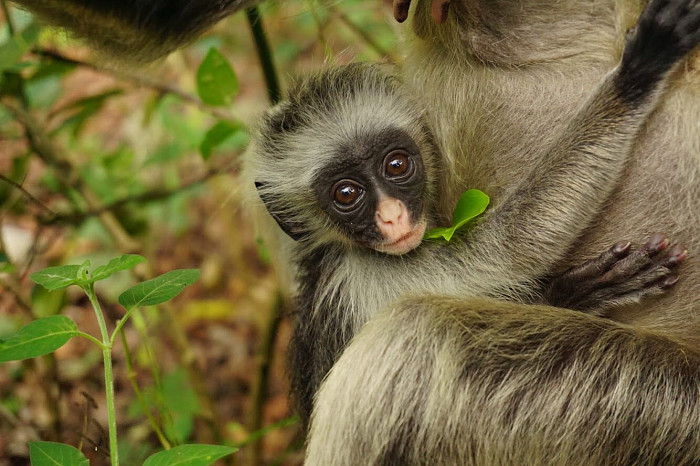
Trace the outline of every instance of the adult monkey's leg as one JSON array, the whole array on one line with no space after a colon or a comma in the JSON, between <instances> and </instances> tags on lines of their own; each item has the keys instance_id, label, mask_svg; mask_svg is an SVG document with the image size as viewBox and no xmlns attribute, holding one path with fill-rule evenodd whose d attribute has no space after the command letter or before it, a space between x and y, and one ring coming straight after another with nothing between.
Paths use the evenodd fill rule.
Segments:
<instances>
[{"instance_id":1,"label":"adult monkey's leg","mask_svg":"<svg viewBox=\"0 0 700 466\"><path fill-rule=\"evenodd\" d=\"M518 305L483 299L461 300L431 296L405 299L371 320L343 353L319 391L312 419L306 464L311 465L494 465L498 464L543 465L694 464L700 456L700 356L664 338L637 331L607 320L557 308Z\"/></svg>"}]
</instances>

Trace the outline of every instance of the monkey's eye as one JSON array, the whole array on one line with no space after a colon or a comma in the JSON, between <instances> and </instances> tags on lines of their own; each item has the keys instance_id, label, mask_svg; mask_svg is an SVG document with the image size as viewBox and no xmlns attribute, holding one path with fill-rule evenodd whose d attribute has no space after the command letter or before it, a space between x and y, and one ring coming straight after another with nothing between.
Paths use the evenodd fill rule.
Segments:
<instances>
[{"instance_id":1,"label":"monkey's eye","mask_svg":"<svg viewBox=\"0 0 700 466\"><path fill-rule=\"evenodd\" d=\"M413 172L413 165L409 156L409 155L402 151L393 151L386 156L384 163L384 170L386 178L387 178L397 181L403 180L411 176Z\"/></svg>"},{"instance_id":2,"label":"monkey's eye","mask_svg":"<svg viewBox=\"0 0 700 466\"><path fill-rule=\"evenodd\" d=\"M360 185L351 180L342 180L334 185L332 194L335 204L342 209L347 209L353 207L361 197L364 191Z\"/></svg>"}]
</instances>

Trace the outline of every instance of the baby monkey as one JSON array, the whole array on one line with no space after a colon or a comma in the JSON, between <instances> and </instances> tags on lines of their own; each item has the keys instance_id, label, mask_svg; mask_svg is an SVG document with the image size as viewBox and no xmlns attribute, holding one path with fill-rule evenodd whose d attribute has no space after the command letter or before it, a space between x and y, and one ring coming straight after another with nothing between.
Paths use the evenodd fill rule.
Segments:
<instances>
[{"instance_id":1,"label":"baby monkey","mask_svg":"<svg viewBox=\"0 0 700 466\"><path fill-rule=\"evenodd\" d=\"M397 78L371 64L353 64L325 71L308 78L291 91L289 101L271 112L267 123L274 130L281 129L290 134L287 141L275 140L269 132L260 143L272 154L276 151L272 144L294 144L292 137L305 138L304 157L283 160L289 167L276 173L288 180L256 181L256 186L268 210L288 236L304 245L299 251L311 251L324 244L342 244L351 255L353 249L362 248L390 255L409 254L421 245L427 228L445 221L439 217L436 196L439 172L444 169L430 132ZM678 278L670 271L686 257L682 246L675 246L666 257L656 255L669 245L663 234L655 234L644 246L631 253L630 243L620 243L600 255L550 281L546 289L544 303L602 314L606 309L661 293L675 284ZM375 111L388 116L381 124L371 128L357 128L349 119L358 120ZM289 185L302 174L308 174L310 190L289 186L298 197L289 205L293 195L282 188L279 183ZM315 142L302 125L300 118L309 118L304 123L313 124L314 136L328 139ZM309 165L296 167L301 161Z\"/></svg>"}]
</instances>

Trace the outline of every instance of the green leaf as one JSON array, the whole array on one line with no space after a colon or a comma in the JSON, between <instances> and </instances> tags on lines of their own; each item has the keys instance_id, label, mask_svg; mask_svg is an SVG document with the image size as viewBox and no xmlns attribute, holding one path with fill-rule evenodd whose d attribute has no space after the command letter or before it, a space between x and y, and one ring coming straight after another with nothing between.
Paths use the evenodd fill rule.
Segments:
<instances>
[{"instance_id":1,"label":"green leaf","mask_svg":"<svg viewBox=\"0 0 700 466\"><path fill-rule=\"evenodd\" d=\"M214 148L220 145L233 135L243 129L243 124L223 120L216 123L205 135L200 147L200 152L204 160L208 160Z\"/></svg>"},{"instance_id":2,"label":"green leaf","mask_svg":"<svg viewBox=\"0 0 700 466\"><path fill-rule=\"evenodd\" d=\"M16 271L16 267L10 262L9 258L6 253L0 250L0 273L13 273Z\"/></svg>"},{"instance_id":3,"label":"green leaf","mask_svg":"<svg viewBox=\"0 0 700 466\"><path fill-rule=\"evenodd\" d=\"M125 291L119 296L118 301L124 308L129 309L136 307L155 305L168 301L178 295L184 287L193 283L199 278L199 270L195 269L184 269L180 270L173 270L153 279L138 284Z\"/></svg>"},{"instance_id":4,"label":"green leaf","mask_svg":"<svg viewBox=\"0 0 700 466\"><path fill-rule=\"evenodd\" d=\"M158 452L147 458L143 465L144 466L205 466L213 463L219 459L234 453L238 449L231 447L215 445L188 444L175 447L169 450Z\"/></svg>"},{"instance_id":5,"label":"green leaf","mask_svg":"<svg viewBox=\"0 0 700 466\"><path fill-rule=\"evenodd\" d=\"M56 315L36 320L23 327L19 332L4 341L0 340L0 363L12 360L20 360L39 356L50 353L61 347L71 338L78 334L77 324L67 317Z\"/></svg>"},{"instance_id":6,"label":"green leaf","mask_svg":"<svg viewBox=\"0 0 700 466\"><path fill-rule=\"evenodd\" d=\"M41 286L34 286L31 293L31 307L33 315L38 318L46 317L59 314L64 305L66 293L66 289L50 291Z\"/></svg>"},{"instance_id":7,"label":"green leaf","mask_svg":"<svg viewBox=\"0 0 700 466\"><path fill-rule=\"evenodd\" d=\"M30 275L30 279L36 283L41 285L50 290L56 290L64 288L72 284L76 284L81 281L79 274L80 270L85 264L81 265L68 265L52 267L49 267Z\"/></svg>"},{"instance_id":8,"label":"green leaf","mask_svg":"<svg viewBox=\"0 0 700 466\"><path fill-rule=\"evenodd\" d=\"M194 418L200 411L198 398L191 385L187 374L184 369L179 368L172 372L165 375L161 381L161 386L157 388L160 397L164 406L168 407L169 416L168 422L164 422L165 431L168 438L173 440L177 443L182 443L188 439L191 435L194 427Z\"/></svg>"},{"instance_id":9,"label":"green leaf","mask_svg":"<svg viewBox=\"0 0 700 466\"><path fill-rule=\"evenodd\" d=\"M108 98L120 95L124 92L123 89L113 89L85 98L79 99L62 109L62 110L71 111L71 115L60 123L57 128L52 131L52 135L61 130L70 129L73 136L77 136L87 121L94 115L101 110Z\"/></svg>"},{"instance_id":10,"label":"green leaf","mask_svg":"<svg viewBox=\"0 0 700 466\"><path fill-rule=\"evenodd\" d=\"M6 273L11 274L16 272L16 267L14 264L7 262L0 262L0 273Z\"/></svg>"},{"instance_id":11,"label":"green leaf","mask_svg":"<svg viewBox=\"0 0 700 466\"><path fill-rule=\"evenodd\" d=\"M449 242L456 231L461 228L474 218L484 212L490 201L490 198L480 190L472 189L462 194L453 213L452 226L432 229L425 234L424 239L438 239L442 238L444 241Z\"/></svg>"},{"instance_id":12,"label":"green leaf","mask_svg":"<svg viewBox=\"0 0 700 466\"><path fill-rule=\"evenodd\" d=\"M0 71L8 70L20 61L23 55L28 52L37 40L41 28L38 23L33 22L20 33L12 37L4 44L0 45Z\"/></svg>"},{"instance_id":13,"label":"green leaf","mask_svg":"<svg viewBox=\"0 0 700 466\"><path fill-rule=\"evenodd\" d=\"M196 77L198 95L204 103L214 106L230 105L231 101L238 91L238 80L234 71L224 56L216 48L211 48L199 68Z\"/></svg>"},{"instance_id":14,"label":"green leaf","mask_svg":"<svg viewBox=\"0 0 700 466\"><path fill-rule=\"evenodd\" d=\"M29 444L31 466L89 466L89 463L81 451L69 445L55 442L50 442L30 441Z\"/></svg>"},{"instance_id":15,"label":"green leaf","mask_svg":"<svg viewBox=\"0 0 700 466\"><path fill-rule=\"evenodd\" d=\"M93 272L92 276L89 280L90 283L104 279L119 271L131 269L138 264L146 261L146 259L140 255L130 254L125 254L118 258L114 258L107 264L96 268Z\"/></svg>"}]
</instances>

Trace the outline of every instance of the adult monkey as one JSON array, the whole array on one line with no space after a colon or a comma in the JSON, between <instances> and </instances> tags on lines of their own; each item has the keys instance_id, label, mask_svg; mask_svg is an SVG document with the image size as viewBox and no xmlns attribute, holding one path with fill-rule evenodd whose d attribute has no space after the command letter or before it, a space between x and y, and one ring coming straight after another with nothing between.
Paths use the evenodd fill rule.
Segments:
<instances>
[{"instance_id":1,"label":"adult monkey","mask_svg":"<svg viewBox=\"0 0 700 466\"><path fill-rule=\"evenodd\" d=\"M638 0L552 1L542 0L462 0L450 3L448 15L445 0L414 0L412 21L403 73L410 86L429 108L438 109L430 114L440 151L452 162L442 188L444 198L456 200L465 186L478 186L499 202L542 154L539 148L548 145L577 112L603 76L618 62L628 29L633 26L645 2ZM597 253L620 237L643 237L656 228L693 251L700 247L700 56L697 48L671 79L660 106L636 139L633 159L608 204L554 273ZM684 271L683 290L641 307L625 307L611 314L612 319L657 331L696 348L700 347L700 264L694 263ZM401 20L407 2L396 1L395 11ZM692 2L693 15L700 6Z\"/></svg>"}]
</instances>

